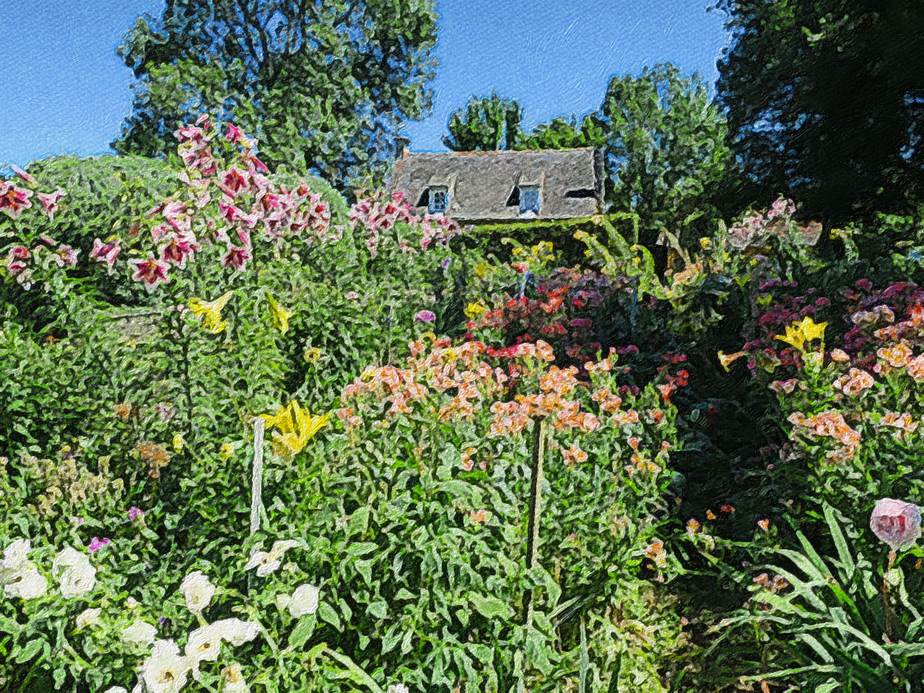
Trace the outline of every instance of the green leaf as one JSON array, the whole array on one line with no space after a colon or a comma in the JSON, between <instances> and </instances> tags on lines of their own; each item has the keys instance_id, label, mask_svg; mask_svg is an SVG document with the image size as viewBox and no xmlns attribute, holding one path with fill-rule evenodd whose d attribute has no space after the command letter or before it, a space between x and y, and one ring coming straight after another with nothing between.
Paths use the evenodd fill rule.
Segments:
<instances>
[{"instance_id":1,"label":"green leaf","mask_svg":"<svg viewBox=\"0 0 924 693\"><path fill-rule=\"evenodd\" d=\"M299 649L304 645L314 632L316 624L316 617L312 614L308 614L300 618L290 635L288 641L288 645L290 649Z\"/></svg>"},{"instance_id":2,"label":"green leaf","mask_svg":"<svg viewBox=\"0 0 924 693\"><path fill-rule=\"evenodd\" d=\"M492 619L496 618L505 619L509 619L513 613L511 607L501 600L492 596L484 596L470 591L468 598L478 613L487 618Z\"/></svg>"},{"instance_id":3,"label":"green leaf","mask_svg":"<svg viewBox=\"0 0 924 693\"><path fill-rule=\"evenodd\" d=\"M340 619L338 615L331 605L323 601L319 606L318 611L318 615L320 619L334 627L337 631L342 631L342 627Z\"/></svg>"}]
</instances>

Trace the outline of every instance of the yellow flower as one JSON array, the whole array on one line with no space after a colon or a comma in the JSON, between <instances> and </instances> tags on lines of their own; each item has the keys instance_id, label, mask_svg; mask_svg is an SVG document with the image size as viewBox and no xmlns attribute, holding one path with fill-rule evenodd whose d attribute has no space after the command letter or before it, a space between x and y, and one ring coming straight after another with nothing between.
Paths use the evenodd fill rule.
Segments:
<instances>
[{"instance_id":1,"label":"yellow flower","mask_svg":"<svg viewBox=\"0 0 924 693\"><path fill-rule=\"evenodd\" d=\"M804 352L806 343L818 339L823 341L827 322L819 323L815 323L811 317L807 316L800 321L787 326L784 335L776 335L775 339L789 344L800 351Z\"/></svg>"},{"instance_id":2,"label":"yellow flower","mask_svg":"<svg viewBox=\"0 0 924 693\"><path fill-rule=\"evenodd\" d=\"M466 307L464 313L469 319L473 320L484 314L487 310L487 307L479 301L475 302L470 302Z\"/></svg>"},{"instance_id":3,"label":"yellow flower","mask_svg":"<svg viewBox=\"0 0 924 693\"><path fill-rule=\"evenodd\" d=\"M276 300L271 294L267 294L268 303L273 324L281 333L285 334L288 329L288 321L292 313L282 306Z\"/></svg>"},{"instance_id":4,"label":"yellow flower","mask_svg":"<svg viewBox=\"0 0 924 693\"><path fill-rule=\"evenodd\" d=\"M315 364L321 359L322 353L321 349L318 347L310 347L305 349L303 353L303 357L306 362L310 364Z\"/></svg>"},{"instance_id":5,"label":"yellow flower","mask_svg":"<svg viewBox=\"0 0 924 693\"><path fill-rule=\"evenodd\" d=\"M718 351L717 356L723 368L726 372L730 372L730 366L737 360L747 355L747 352L743 351L739 351L732 354L726 354L722 351Z\"/></svg>"},{"instance_id":6,"label":"yellow flower","mask_svg":"<svg viewBox=\"0 0 924 693\"><path fill-rule=\"evenodd\" d=\"M292 400L288 406L280 407L274 415L263 415L268 429L273 429L273 442L276 453L281 456L290 457L303 450L306 445L329 421L328 415L312 416L309 411L302 409L296 400Z\"/></svg>"},{"instance_id":7,"label":"yellow flower","mask_svg":"<svg viewBox=\"0 0 924 693\"><path fill-rule=\"evenodd\" d=\"M699 240L700 247L704 250L709 250L712 246L712 240L708 237L700 237Z\"/></svg>"},{"instance_id":8,"label":"yellow flower","mask_svg":"<svg viewBox=\"0 0 924 693\"><path fill-rule=\"evenodd\" d=\"M475 264L473 268L473 273L480 279L485 278L490 271L491 267L487 262L482 260Z\"/></svg>"},{"instance_id":9,"label":"yellow flower","mask_svg":"<svg viewBox=\"0 0 924 693\"><path fill-rule=\"evenodd\" d=\"M188 306L192 313L200 318L205 329L213 334L218 334L225 330L227 326L227 322L221 319L221 312L232 296L234 292L227 292L219 298L209 302L194 297L189 299Z\"/></svg>"},{"instance_id":10,"label":"yellow flower","mask_svg":"<svg viewBox=\"0 0 924 693\"><path fill-rule=\"evenodd\" d=\"M176 453L181 453L185 446L185 441L183 436L179 433L175 433L172 438L172 447Z\"/></svg>"}]
</instances>

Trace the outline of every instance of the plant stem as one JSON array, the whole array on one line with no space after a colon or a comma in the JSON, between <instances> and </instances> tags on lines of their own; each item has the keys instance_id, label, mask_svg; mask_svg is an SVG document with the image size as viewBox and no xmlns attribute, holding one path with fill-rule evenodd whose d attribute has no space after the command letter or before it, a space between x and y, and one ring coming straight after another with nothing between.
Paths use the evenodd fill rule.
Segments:
<instances>
[{"instance_id":1,"label":"plant stem","mask_svg":"<svg viewBox=\"0 0 924 693\"><path fill-rule=\"evenodd\" d=\"M545 446L545 419L534 419L532 450L531 471L531 484L529 504L528 531L526 557L526 568L529 572L536 564L536 557L538 546L541 509L541 488L543 477L543 469ZM527 628L531 626L533 612L532 595L532 588L526 590L524 597L525 624Z\"/></svg>"},{"instance_id":2,"label":"plant stem","mask_svg":"<svg viewBox=\"0 0 924 693\"><path fill-rule=\"evenodd\" d=\"M886 641L890 643L893 642L892 637L892 613L890 603L890 598L888 579L889 573L893 567L896 557L896 551L890 550L888 556L888 562L886 571L883 577L881 592L883 603L884 625L884 636Z\"/></svg>"}]
</instances>

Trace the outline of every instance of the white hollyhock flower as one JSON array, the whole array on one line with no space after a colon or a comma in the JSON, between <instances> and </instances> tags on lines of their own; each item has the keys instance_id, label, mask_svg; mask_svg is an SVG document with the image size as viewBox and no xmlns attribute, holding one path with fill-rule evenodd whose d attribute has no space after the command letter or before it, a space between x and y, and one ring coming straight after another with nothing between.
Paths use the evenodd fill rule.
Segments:
<instances>
[{"instance_id":1,"label":"white hollyhock flower","mask_svg":"<svg viewBox=\"0 0 924 693\"><path fill-rule=\"evenodd\" d=\"M186 657L179 654L179 647L171 640L159 640L154 643L150 656L142 664L141 675L147 693L177 693L185 686L190 668L190 664Z\"/></svg>"},{"instance_id":2,"label":"white hollyhock flower","mask_svg":"<svg viewBox=\"0 0 924 693\"><path fill-rule=\"evenodd\" d=\"M77 551L71 547L65 547L54 560L52 567L52 575L59 580L59 587L62 595L66 598L78 597L92 590L96 582L96 569L92 565L86 555Z\"/></svg>"},{"instance_id":3,"label":"white hollyhock flower","mask_svg":"<svg viewBox=\"0 0 924 693\"><path fill-rule=\"evenodd\" d=\"M224 681L222 688L222 693L250 693L250 688L242 674L240 665L237 663L232 663L224 668L221 673Z\"/></svg>"},{"instance_id":4,"label":"white hollyhock flower","mask_svg":"<svg viewBox=\"0 0 924 693\"><path fill-rule=\"evenodd\" d=\"M15 569L26 560L31 547L30 541L26 539L19 539L14 541L5 548L3 558L0 562L0 571L10 569Z\"/></svg>"},{"instance_id":5,"label":"white hollyhock flower","mask_svg":"<svg viewBox=\"0 0 924 693\"><path fill-rule=\"evenodd\" d=\"M387 689L386 693L409 693L409 689L403 684L392 684Z\"/></svg>"},{"instance_id":6,"label":"white hollyhock flower","mask_svg":"<svg viewBox=\"0 0 924 693\"><path fill-rule=\"evenodd\" d=\"M251 621L245 621L235 618L228 618L216 621L211 625L215 630L221 639L228 641L232 646L239 646L246 642L254 640L259 634L260 627L259 623Z\"/></svg>"},{"instance_id":7,"label":"white hollyhock flower","mask_svg":"<svg viewBox=\"0 0 924 693\"><path fill-rule=\"evenodd\" d=\"M122 642L128 644L142 644L147 645L153 643L156 637L157 632L156 628L152 625L143 621L137 620L122 631L120 635Z\"/></svg>"},{"instance_id":8,"label":"white hollyhock flower","mask_svg":"<svg viewBox=\"0 0 924 693\"><path fill-rule=\"evenodd\" d=\"M319 587L306 583L296 588L292 595L288 598L286 607L291 615L296 618L309 614L313 614L317 611L319 602Z\"/></svg>"},{"instance_id":9,"label":"white hollyhock flower","mask_svg":"<svg viewBox=\"0 0 924 693\"><path fill-rule=\"evenodd\" d=\"M4 573L4 593L10 597L17 597L24 600L38 598L46 594L48 586L46 578L41 574L33 563L29 561L23 561L14 569Z\"/></svg>"},{"instance_id":10,"label":"white hollyhock flower","mask_svg":"<svg viewBox=\"0 0 924 693\"><path fill-rule=\"evenodd\" d=\"M112 686L103 693L128 693L127 689L123 687L119 686Z\"/></svg>"},{"instance_id":11,"label":"white hollyhock flower","mask_svg":"<svg viewBox=\"0 0 924 693\"><path fill-rule=\"evenodd\" d=\"M199 678L199 664L204 661L216 661L220 654L222 638L218 629L213 624L200 627L189 634L185 648L185 656L191 667L194 680Z\"/></svg>"},{"instance_id":12,"label":"white hollyhock flower","mask_svg":"<svg viewBox=\"0 0 924 693\"><path fill-rule=\"evenodd\" d=\"M77 616L75 621L78 628L82 628L98 624L99 616L101 612L101 608L88 608L82 612Z\"/></svg>"},{"instance_id":13,"label":"white hollyhock flower","mask_svg":"<svg viewBox=\"0 0 924 693\"><path fill-rule=\"evenodd\" d=\"M256 574L260 577L264 577L274 572L280 567L282 559L286 551L299 545L299 542L292 540L282 540L274 542L269 552L258 550L253 551L248 562L245 567L245 570L257 568Z\"/></svg>"},{"instance_id":14,"label":"white hollyhock flower","mask_svg":"<svg viewBox=\"0 0 924 693\"><path fill-rule=\"evenodd\" d=\"M195 571L185 577L180 587L180 590L184 596L187 607L192 613L200 613L210 604L211 600L215 593L216 589L207 576L200 571Z\"/></svg>"}]
</instances>

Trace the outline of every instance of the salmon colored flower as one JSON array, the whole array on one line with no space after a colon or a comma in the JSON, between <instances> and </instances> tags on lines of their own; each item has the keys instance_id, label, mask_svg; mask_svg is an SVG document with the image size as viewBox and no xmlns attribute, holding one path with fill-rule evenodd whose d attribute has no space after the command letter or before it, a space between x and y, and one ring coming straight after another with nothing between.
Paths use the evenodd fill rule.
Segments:
<instances>
[{"instance_id":1,"label":"salmon colored flower","mask_svg":"<svg viewBox=\"0 0 924 693\"><path fill-rule=\"evenodd\" d=\"M856 396L875 385L875 380L869 373L861 369L854 368L850 368L849 372L843 375L834 382L834 388L849 396Z\"/></svg>"},{"instance_id":2,"label":"salmon colored flower","mask_svg":"<svg viewBox=\"0 0 924 693\"><path fill-rule=\"evenodd\" d=\"M739 351L731 354L726 354L722 351L718 351L717 356L723 369L727 372L730 372L730 367L734 362L743 357L747 356L747 352L743 351Z\"/></svg>"},{"instance_id":3,"label":"salmon colored flower","mask_svg":"<svg viewBox=\"0 0 924 693\"><path fill-rule=\"evenodd\" d=\"M877 356L894 368L901 368L906 366L910 361L913 353L908 344L902 341L893 344L886 347L882 347L877 350Z\"/></svg>"},{"instance_id":4,"label":"salmon colored flower","mask_svg":"<svg viewBox=\"0 0 924 693\"><path fill-rule=\"evenodd\" d=\"M570 447L564 450L563 453L565 464L569 466L585 462L588 458L588 454L575 443Z\"/></svg>"}]
</instances>

